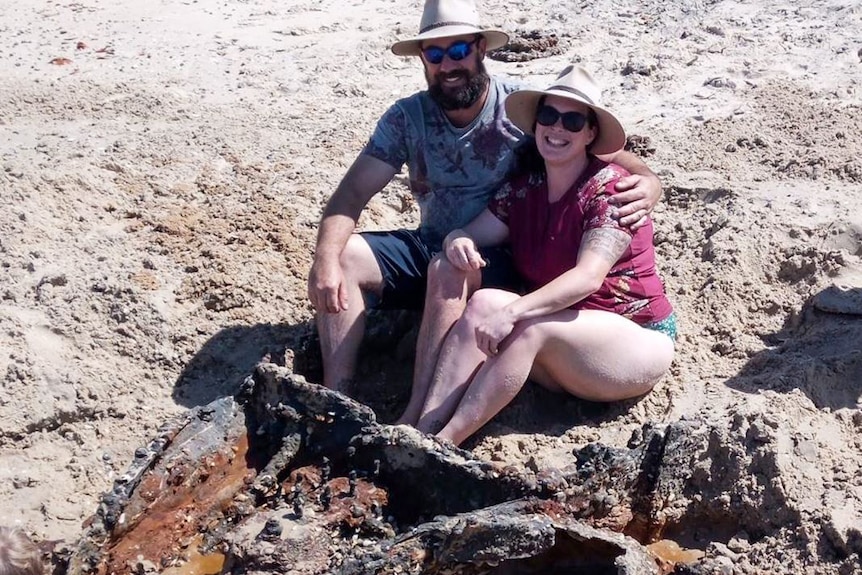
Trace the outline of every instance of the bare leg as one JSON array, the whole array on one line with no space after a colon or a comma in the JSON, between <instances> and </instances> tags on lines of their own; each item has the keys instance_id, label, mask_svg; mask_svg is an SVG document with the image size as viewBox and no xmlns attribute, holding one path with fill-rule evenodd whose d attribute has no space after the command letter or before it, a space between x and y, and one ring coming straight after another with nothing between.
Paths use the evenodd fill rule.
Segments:
<instances>
[{"instance_id":1,"label":"bare leg","mask_svg":"<svg viewBox=\"0 0 862 575\"><path fill-rule=\"evenodd\" d=\"M324 374L324 386L346 394L355 374L359 349L364 335L365 325L365 303L362 290L369 290L380 295L382 291L383 278L376 260L371 249L360 235L354 234L348 242L341 256L341 264L344 271L348 294L348 309L337 313L317 313L317 326L320 339Z\"/></svg>"},{"instance_id":2,"label":"bare leg","mask_svg":"<svg viewBox=\"0 0 862 575\"><path fill-rule=\"evenodd\" d=\"M486 361L473 378L451 418L438 435L458 444L477 431L513 399L531 374L531 366L536 362L538 369L532 370L533 375L551 379L547 383L552 387L561 387L568 393L595 401L612 401L636 397L650 391L670 366L675 346L667 336L641 327L617 314L589 310L579 311L565 310L548 316L518 324L497 356Z\"/></svg>"},{"instance_id":3,"label":"bare leg","mask_svg":"<svg viewBox=\"0 0 862 575\"><path fill-rule=\"evenodd\" d=\"M397 423L402 424L417 425L428 393L444 340L449 331L464 311L468 297L479 287L481 280L481 272L464 272L451 265L445 257L437 256L429 265L426 298L422 320L417 341L413 383L409 402Z\"/></svg>"},{"instance_id":4,"label":"bare leg","mask_svg":"<svg viewBox=\"0 0 862 575\"><path fill-rule=\"evenodd\" d=\"M489 358L477 346L475 330L476 322L491 312L518 298L517 294L495 289L483 289L473 295L463 315L454 326L442 346L437 367L433 375L431 384L416 428L427 433L437 433L443 428L452 416L475 374Z\"/></svg>"}]
</instances>

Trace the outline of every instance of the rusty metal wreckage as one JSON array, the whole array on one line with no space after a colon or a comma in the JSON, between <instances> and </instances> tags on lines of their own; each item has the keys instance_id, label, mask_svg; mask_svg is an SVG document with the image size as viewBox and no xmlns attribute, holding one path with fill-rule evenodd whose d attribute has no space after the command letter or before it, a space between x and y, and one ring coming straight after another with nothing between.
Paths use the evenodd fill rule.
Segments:
<instances>
[{"instance_id":1,"label":"rusty metal wreckage","mask_svg":"<svg viewBox=\"0 0 862 575\"><path fill-rule=\"evenodd\" d=\"M133 464L104 497L69 560L68 573L333 573L346 575L404 573L568 573L581 568L584 572L631 574L708 572L708 562L683 563L704 554L656 557L644 545L666 538L693 541L696 526L709 526L713 540L727 539L742 528L755 535L794 520L791 511L779 509L765 517L753 504L732 509L709 496L736 485L739 475L753 472L740 464L727 468L717 431L694 420L661 427L644 426L623 450L592 443L574 452L570 466L533 472L516 466L501 467L408 427L379 424L370 408L273 364L260 364L236 396L219 399L166 423L148 446L137 450ZM725 465L722 473L705 474L704 460L716 469ZM181 567L197 562L193 570Z\"/></svg>"}]
</instances>

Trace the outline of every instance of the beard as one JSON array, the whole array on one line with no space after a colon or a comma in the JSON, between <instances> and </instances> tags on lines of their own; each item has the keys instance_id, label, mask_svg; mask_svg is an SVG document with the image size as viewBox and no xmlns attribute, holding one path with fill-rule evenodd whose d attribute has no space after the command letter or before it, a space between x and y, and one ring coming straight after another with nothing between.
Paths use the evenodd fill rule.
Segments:
<instances>
[{"instance_id":1,"label":"beard","mask_svg":"<svg viewBox=\"0 0 862 575\"><path fill-rule=\"evenodd\" d=\"M489 77L483 63L479 61L477 73L472 73L468 70L460 70L446 74L437 74L433 78L426 75L429 88L429 95L442 109L448 111L468 108L478 101L489 83ZM447 89L442 87L442 78L462 78L467 81L462 87L455 89Z\"/></svg>"}]
</instances>

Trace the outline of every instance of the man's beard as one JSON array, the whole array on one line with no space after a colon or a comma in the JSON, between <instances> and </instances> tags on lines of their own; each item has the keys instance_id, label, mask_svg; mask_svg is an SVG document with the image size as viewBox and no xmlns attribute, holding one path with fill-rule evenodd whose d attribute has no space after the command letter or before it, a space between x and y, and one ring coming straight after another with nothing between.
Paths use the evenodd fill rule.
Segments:
<instances>
[{"instance_id":1,"label":"man's beard","mask_svg":"<svg viewBox=\"0 0 862 575\"><path fill-rule=\"evenodd\" d=\"M483 63L479 62L477 72L473 75L467 70L459 70L447 76L460 76L466 78L467 82L461 87L453 91L449 90L445 91L442 87L441 78L442 74L438 74L432 83L431 78L427 78L429 86L429 95L444 111L456 110L469 108L479 100L490 80Z\"/></svg>"}]
</instances>

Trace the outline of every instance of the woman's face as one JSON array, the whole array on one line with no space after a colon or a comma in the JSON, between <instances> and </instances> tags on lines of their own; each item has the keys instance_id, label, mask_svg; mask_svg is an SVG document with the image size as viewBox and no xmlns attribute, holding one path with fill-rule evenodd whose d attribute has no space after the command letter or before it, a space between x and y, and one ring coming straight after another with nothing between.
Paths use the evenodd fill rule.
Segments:
<instances>
[{"instance_id":1,"label":"woman's face","mask_svg":"<svg viewBox=\"0 0 862 575\"><path fill-rule=\"evenodd\" d=\"M590 108L586 105L569 99L556 96L548 96L538 110L536 118L535 137L538 150L548 165L568 163L579 157L586 155L586 146L593 141L597 134L597 129L588 125L586 119Z\"/></svg>"}]
</instances>

